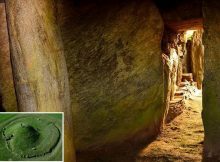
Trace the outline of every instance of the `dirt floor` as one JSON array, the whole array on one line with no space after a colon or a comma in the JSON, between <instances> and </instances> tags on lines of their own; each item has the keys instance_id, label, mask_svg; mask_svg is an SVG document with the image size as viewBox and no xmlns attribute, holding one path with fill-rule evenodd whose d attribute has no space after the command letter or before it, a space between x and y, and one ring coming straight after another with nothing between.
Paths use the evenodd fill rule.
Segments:
<instances>
[{"instance_id":1,"label":"dirt floor","mask_svg":"<svg viewBox=\"0 0 220 162\"><path fill-rule=\"evenodd\" d=\"M204 133L202 121L201 117L202 105L202 100L201 91L194 96L192 96L192 99L186 100L186 107L181 115L177 116L172 122L166 125L162 133L154 141L154 139L150 142L144 143L140 146L136 146L135 144L127 142L123 145L112 149L101 150L100 152L95 152L77 153L77 162L197 162L201 162L202 156L202 152Z\"/></svg>"},{"instance_id":2,"label":"dirt floor","mask_svg":"<svg viewBox=\"0 0 220 162\"><path fill-rule=\"evenodd\" d=\"M198 162L202 160L203 141L204 135L204 131L201 117L202 105L202 96L201 91L197 91L199 92L193 96L188 100L186 100L186 108L181 115L175 118L171 123L167 124L163 132L159 135L157 139L140 152L139 156L135 162Z\"/></svg>"}]
</instances>

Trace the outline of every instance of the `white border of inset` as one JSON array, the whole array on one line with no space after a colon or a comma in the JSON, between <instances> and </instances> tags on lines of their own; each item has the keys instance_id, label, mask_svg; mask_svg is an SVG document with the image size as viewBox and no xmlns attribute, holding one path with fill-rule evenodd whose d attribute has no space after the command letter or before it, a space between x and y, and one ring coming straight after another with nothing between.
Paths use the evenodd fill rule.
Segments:
<instances>
[{"instance_id":1,"label":"white border of inset","mask_svg":"<svg viewBox=\"0 0 220 162\"><path fill-rule=\"evenodd\" d=\"M64 162L64 146L65 148L64 143L64 132L65 134L64 129L64 112L0 112L0 116L2 114L62 114L62 161L24 161L27 162ZM0 161L1 162L9 162L7 161ZM25 162L23 161L15 161L18 162Z\"/></svg>"}]
</instances>

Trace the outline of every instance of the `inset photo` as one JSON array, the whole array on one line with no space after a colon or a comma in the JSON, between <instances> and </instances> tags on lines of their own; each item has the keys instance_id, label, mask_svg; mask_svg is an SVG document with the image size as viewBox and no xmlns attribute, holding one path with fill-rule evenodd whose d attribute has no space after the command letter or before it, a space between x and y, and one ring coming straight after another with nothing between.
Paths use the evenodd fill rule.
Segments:
<instances>
[{"instance_id":1,"label":"inset photo","mask_svg":"<svg viewBox=\"0 0 220 162\"><path fill-rule=\"evenodd\" d=\"M63 113L57 112L59 113L38 113L40 112L34 113L21 113L15 112L17 113L0 113L0 161L63 161Z\"/></svg>"}]
</instances>

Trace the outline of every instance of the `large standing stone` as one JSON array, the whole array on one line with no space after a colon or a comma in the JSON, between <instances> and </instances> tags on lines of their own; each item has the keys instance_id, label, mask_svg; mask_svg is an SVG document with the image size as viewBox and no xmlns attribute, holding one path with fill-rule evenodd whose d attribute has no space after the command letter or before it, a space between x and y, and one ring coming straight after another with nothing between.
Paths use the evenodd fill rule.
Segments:
<instances>
[{"instance_id":1,"label":"large standing stone","mask_svg":"<svg viewBox=\"0 0 220 162\"><path fill-rule=\"evenodd\" d=\"M204 68L204 46L202 42L202 40L203 30L197 30L199 31L195 31L192 40L192 51L191 55L192 65L191 65L194 78L197 83L198 88L201 89L202 87L203 78Z\"/></svg>"},{"instance_id":2,"label":"large standing stone","mask_svg":"<svg viewBox=\"0 0 220 162\"><path fill-rule=\"evenodd\" d=\"M12 74L12 70L10 57L9 42L7 26L5 8L5 4L4 2L0 0L0 98L0 103L4 110L7 111L17 111L17 104L16 99L14 86Z\"/></svg>"},{"instance_id":3,"label":"large standing stone","mask_svg":"<svg viewBox=\"0 0 220 162\"><path fill-rule=\"evenodd\" d=\"M220 119L220 79L220 45L219 47L220 41L220 4L218 0L204 0L203 13L204 11L204 24L205 26L204 31L205 31L204 35L205 57L205 74L204 78L203 99L204 97L203 104L203 119L205 131L205 140L204 144L205 150L204 150L206 161L216 161L220 159Z\"/></svg>"},{"instance_id":4,"label":"large standing stone","mask_svg":"<svg viewBox=\"0 0 220 162\"><path fill-rule=\"evenodd\" d=\"M6 0L6 7L10 37L10 42L12 51L11 55L16 89L18 101L18 107L19 111L60 112L65 112L65 161L75 161L74 158L73 133L72 112L70 109L69 86L68 77L62 42L58 26L56 22L56 6L54 1L48 0Z\"/></svg>"},{"instance_id":5,"label":"large standing stone","mask_svg":"<svg viewBox=\"0 0 220 162\"><path fill-rule=\"evenodd\" d=\"M74 112L76 146L78 150L98 147L107 144L122 141L131 137L143 130L146 130L146 137L151 134L155 134L159 130L164 112L163 97L163 73L161 55L161 41L163 30L163 24L159 13L155 5L148 1L126 1L125 3L116 1L110 1L100 2L94 3L89 2L71 6L71 4L64 5L60 12L61 16L60 20L62 33L70 78L70 82L72 105Z\"/></svg>"}]
</instances>

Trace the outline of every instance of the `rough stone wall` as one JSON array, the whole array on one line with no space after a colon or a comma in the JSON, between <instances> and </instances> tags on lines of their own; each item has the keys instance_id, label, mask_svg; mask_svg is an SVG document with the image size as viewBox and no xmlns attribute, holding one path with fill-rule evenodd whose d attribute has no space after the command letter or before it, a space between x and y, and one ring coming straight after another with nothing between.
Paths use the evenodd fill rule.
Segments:
<instances>
[{"instance_id":1,"label":"rough stone wall","mask_svg":"<svg viewBox=\"0 0 220 162\"><path fill-rule=\"evenodd\" d=\"M78 150L82 150L114 142L120 142L132 136L142 130L152 127L152 130L158 132L164 111L163 104L163 74L161 56L161 47L160 47L163 29L163 23L157 8L149 1L128 2L124 3L114 2L103 2L72 6L68 3L60 4L60 19L62 32L70 81L72 104L74 118L75 136L76 146ZM148 135L153 132L147 132Z\"/></svg>"},{"instance_id":2,"label":"rough stone wall","mask_svg":"<svg viewBox=\"0 0 220 162\"><path fill-rule=\"evenodd\" d=\"M194 79L197 83L197 86L200 90L202 87L203 76L204 70L204 46L202 42L202 38L203 30L199 30L195 32L192 39L191 55L192 65L191 64Z\"/></svg>"},{"instance_id":3,"label":"rough stone wall","mask_svg":"<svg viewBox=\"0 0 220 162\"><path fill-rule=\"evenodd\" d=\"M1 2L0 0L0 57L0 98L0 103L2 107L5 111L17 111L17 105L13 81L11 64L10 57L9 42L7 26L5 9L5 5L2 0Z\"/></svg>"},{"instance_id":4,"label":"rough stone wall","mask_svg":"<svg viewBox=\"0 0 220 162\"><path fill-rule=\"evenodd\" d=\"M202 16L202 0L155 0L157 4L160 9L163 18L165 22L165 23L169 21L179 21L192 19L197 18L201 18Z\"/></svg>"},{"instance_id":5,"label":"rough stone wall","mask_svg":"<svg viewBox=\"0 0 220 162\"><path fill-rule=\"evenodd\" d=\"M220 134L220 92L220 63L220 45L219 47L220 41L220 4L218 0L204 0L203 10L204 14L204 26L205 24L204 33L205 59L205 71L203 93L204 100L203 101L203 119L205 131L205 141L204 143L205 147L204 154L205 152L206 161L216 161L220 159L220 138L219 140Z\"/></svg>"},{"instance_id":6,"label":"rough stone wall","mask_svg":"<svg viewBox=\"0 0 220 162\"><path fill-rule=\"evenodd\" d=\"M64 154L64 160L68 162L75 162L74 154L75 154L73 138L72 110L70 106L70 95L68 75L62 39L59 26L58 26L56 14L57 10L55 1L47 0L24 0L20 1L14 0L5 0L8 26L10 38L11 58L17 96L18 106L18 110L22 112L64 112L65 117L64 122L64 131L65 129L64 140L65 147Z\"/></svg>"},{"instance_id":7,"label":"rough stone wall","mask_svg":"<svg viewBox=\"0 0 220 162\"><path fill-rule=\"evenodd\" d=\"M168 111L170 99L171 100L174 99L174 95L176 91L177 87L180 83L182 79L182 61L181 56L183 56L184 50L182 46L184 43L181 38L180 34L174 32L169 30L170 29L166 29L163 36L162 45L162 49L164 53L162 56L164 61L165 79L165 86L166 106Z\"/></svg>"}]
</instances>

